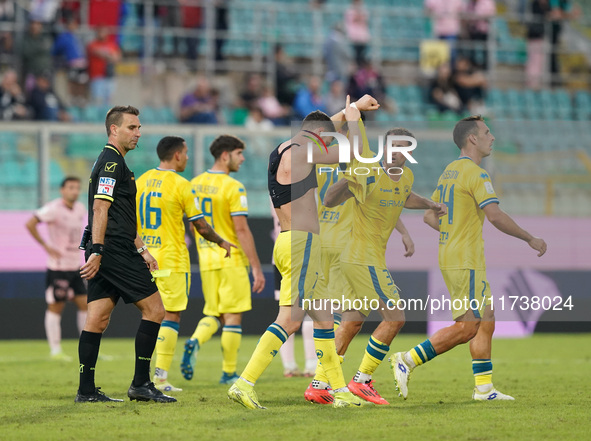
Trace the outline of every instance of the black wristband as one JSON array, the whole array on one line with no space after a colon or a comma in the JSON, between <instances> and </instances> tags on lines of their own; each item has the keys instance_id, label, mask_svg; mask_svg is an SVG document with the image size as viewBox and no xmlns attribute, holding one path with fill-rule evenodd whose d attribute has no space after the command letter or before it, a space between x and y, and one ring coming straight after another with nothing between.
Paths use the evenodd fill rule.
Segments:
<instances>
[{"instance_id":1,"label":"black wristband","mask_svg":"<svg viewBox=\"0 0 591 441\"><path fill-rule=\"evenodd\" d=\"M104 245L102 244L93 244L92 247L92 253L95 254L99 255L103 255L104 251Z\"/></svg>"}]
</instances>

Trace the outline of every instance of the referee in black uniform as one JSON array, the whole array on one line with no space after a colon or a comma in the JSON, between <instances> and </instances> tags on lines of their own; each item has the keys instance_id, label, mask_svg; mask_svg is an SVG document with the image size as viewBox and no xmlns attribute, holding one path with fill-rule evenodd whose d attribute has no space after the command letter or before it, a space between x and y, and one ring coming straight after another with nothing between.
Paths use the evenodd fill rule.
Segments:
<instances>
[{"instance_id":1,"label":"referee in black uniform","mask_svg":"<svg viewBox=\"0 0 591 441\"><path fill-rule=\"evenodd\" d=\"M102 402L123 401L109 398L95 386L94 377L101 337L109 322L111 313L120 297L126 303L134 303L142 313L142 319L135 339L135 374L127 396L139 401L176 402L175 398L164 395L150 380L150 363L165 312L159 293L150 272L159 268L157 263L137 234L136 209L136 185L134 176L125 163L125 155L136 148L140 135L139 110L131 106L115 106L107 113L106 122L108 142L94 165L90 178L88 197L89 201L89 226L92 238L86 249L86 263L81 269L81 276L88 280L88 316L79 341L80 383L75 402Z\"/></svg>"}]
</instances>

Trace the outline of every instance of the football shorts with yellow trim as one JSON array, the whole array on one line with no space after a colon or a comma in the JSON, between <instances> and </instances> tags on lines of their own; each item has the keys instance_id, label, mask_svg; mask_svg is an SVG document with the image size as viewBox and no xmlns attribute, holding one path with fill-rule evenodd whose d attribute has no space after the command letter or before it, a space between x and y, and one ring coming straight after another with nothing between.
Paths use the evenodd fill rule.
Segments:
<instances>
[{"instance_id":1,"label":"football shorts with yellow trim","mask_svg":"<svg viewBox=\"0 0 591 441\"><path fill-rule=\"evenodd\" d=\"M251 298L251 289L248 266L230 267L211 270L201 271L202 287L205 301L205 305L203 311L204 315L217 317L226 313L240 313L248 311L252 309Z\"/></svg>"},{"instance_id":2,"label":"football shorts with yellow trim","mask_svg":"<svg viewBox=\"0 0 591 441\"><path fill-rule=\"evenodd\" d=\"M322 270L321 255L321 244L319 236L310 232L292 230L280 233L275 243L274 250L274 261L282 277L280 289L280 306L293 306L298 300L301 306L304 299L327 299L328 295Z\"/></svg>"},{"instance_id":3,"label":"football shorts with yellow trim","mask_svg":"<svg viewBox=\"0 0 591 441\"><path fill-rule=\"evenodd\" d=\"M351 297L345 297L345 300L350 299L351 309L357 310L368 316L372 309L377 309L380 300L388 307L392 308L400 300L398 289L393 280L388 269L380 266L359 265L345 262L341 262L341 270L352 290ZM349 309L348 302L343 304L343 310Z\"/></svg>"},{"instance_id":4,"label":"football shorts with yellow trim","mask_svg":"<svg viewBox=\"0 0 591 441\"><path fill-rule=\"evenodd\" d=\"M486 306L491 304L491 293L485 270L481 270L462 269L460 270L441 270L445 282L451 297L452 316L454 320L466 313L470 309L473 311L476 318L482 318Z\"/></svg>"},{"instance_id":5,"label":"football shorts with yellow trim","mask_svg":"<svg viewBox=\"0 0 591 441\"><path fill-rule=\"evenodd\" d=\"M322 270L324 275L326 287L329 295L335 298L339 298L343 296L348 299L352 294L352 290L343 274L342 273L340 265L340 259L343 248L325 248L323 247L321 251Z\"/></svg>"},{"instance_id":6,"label":"football shorts with yellow trim","mask_svg":"<svg viewBox=\"0 0 591 441\"><path fill-rule=\"evenodd\" d=\"M164 307L166 311L176 312L186 310L190 290L191 272L172 272L169 277L162 277L156 278L156 283L161 296Z\"/></svg>"}]
</instances>

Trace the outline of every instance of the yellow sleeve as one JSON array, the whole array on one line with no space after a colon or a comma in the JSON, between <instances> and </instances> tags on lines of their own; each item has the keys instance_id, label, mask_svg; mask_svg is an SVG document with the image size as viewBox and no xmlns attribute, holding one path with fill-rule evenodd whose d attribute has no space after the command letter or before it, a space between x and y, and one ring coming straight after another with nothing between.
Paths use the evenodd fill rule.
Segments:
<instances>
[{"instance_id":1,"label":"yellow sleeve","mask_svg":"<svg viewBox=\"0 0 591 441\"><path fill-rule=\"evenodd\" d=\"M231 187L228 197L229 198L230 212L231 216L248 216L248 209L247 196L245 188L242 184L236 181Z\"/></svg>"},{"instance_id":2,"label":"yellow sleeve","mask_svg":"<svg viewBox=\"0 0 591 441\"><path fill-rule=\"evenodd\" d=\"M488 174L485 170L478 168L469 177L469 184L470 192L481 209L485 206L491 203L495 203L499 204L499 200L493 188L492 183Z\"/></svg>"},{"instance_id":3,"label":"yellow sleeve","mask_svg":"<svg viewBox=\"0 0 591 441\"><path fill-rule=\"evenodd\" d=\"M348 188L354 196L360 203L364 203L367 196L373 188L371 184L375 183L377 179L379 171L374 168L381 166L378 162L370 164L361 163L355 157L350 164L350 173L345 174L345 177L348 181ZM361 118L358 123L362 139L362 150L361 157L366 158L373 157L374 155L369 146L364 125ZM356 174L355 171L358 167L364 171L368 168L369 174Z\"/></svg>"},{"instance_id":4,"label":"yellow sleeve","mask_svg":"<svg viewBox=\"0 0 591 441\"><path fill-rule=\"evenodd\" d=\"M204 216L199 205L198 199L189 181L183 180L183 184L179 186L180 196L182 202L183 210L185 214L190 222L200 219Z\"/></svg>"}]
</instances>

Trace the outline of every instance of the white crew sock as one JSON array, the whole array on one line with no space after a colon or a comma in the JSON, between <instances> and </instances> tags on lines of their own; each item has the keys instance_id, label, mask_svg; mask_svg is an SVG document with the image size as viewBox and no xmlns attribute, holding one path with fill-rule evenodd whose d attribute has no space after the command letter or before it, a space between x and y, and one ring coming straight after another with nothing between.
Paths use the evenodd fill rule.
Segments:
<instances>
[{"instance_id":1,"label":"white crew sock","mask_svg":"<svg viewBox=\"0 0 591 441\"><path fill-rule=\"evenodd\" d=\"M354 377L353 381L357 383L361 383L365 384L370 382L372 378L372 375L360 372L359 370Z\"/></svg>"},{"instance_id":2,"label":"white crew sock","mask_svg":"<svg viewBox=\"0 0 591 441\"><path fill-rule=\"evenodd\" d=\"M306 361L305 370L309 372L314 372L316 368L318 361L313 337L314 327L313 321L309 317L305 317L301 327L302 331L302 336L304 345L304 349Z\"/></svg>"},{"instance_id":3,"label":"white crew sock","mask_svg":"<svg viewBox=\"0 0 591 441\"><path fill-rule=\"evenodd\" d=\"M289 370L294 370L298 368L297 364L295 360L294 347L294 341L295 337L294 334L291 334L284 344L283 344L279 350L283 365L284 369Z\"/></svg>"},{"instance_id":4,"label":"white crew sock","mask_svg":"<svg viewBox=\"0 0 591 441\"><path fill-rule=\"evenodd\" d=\"M410 352L406 352L405 354L404 352L403 358L407 365L412 369L416 368L416 364L412 358L410 354Z\"/></svg>"},{"instance_id":5,"label":"white crew sock","mask_svg":"<svg viewBox=\"0 0 591 441\"><path fill-rule=\"evenodd\" d=\"M51 355L55 355L62 352L61 343L61 315L50 311L46 309L45 320L45 329L48 342L50 347Z\"/></svg>"}]
</instances>

